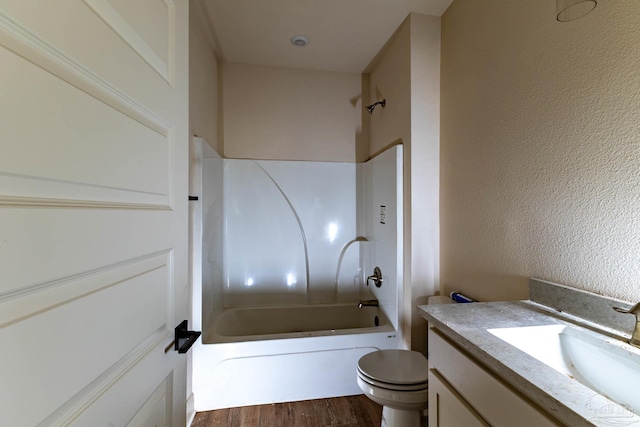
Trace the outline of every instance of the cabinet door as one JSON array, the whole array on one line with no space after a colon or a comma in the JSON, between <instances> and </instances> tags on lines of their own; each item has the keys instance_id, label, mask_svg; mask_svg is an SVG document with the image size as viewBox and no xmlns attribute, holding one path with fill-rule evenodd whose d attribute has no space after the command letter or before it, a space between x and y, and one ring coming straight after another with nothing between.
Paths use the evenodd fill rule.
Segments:
<instances>
[{"instance_id":1,"label":"cabinet door","mask_svg":"<svg viewBox=\"0 0 640 427\"><path fill-rule=\"evenodd\" d=\"M476 413L436 371L432 369L429 372L429 427L489 427L490 425L484 421L480 415Z\"/></svg>"},{"instance_id":2,"label":"cabinet door","mask_svg":"<svg viewBox=\"0 0 640 427\"><path fill-rule=\"evenodd\" d=\"M478 412L484 421L495 427L528 427L557 426L562 425L553 419L535 404L525 397L515 392L494 375L489 372L474 359L452 343L440 332L434 328L430 328L428 336L429 348L429 364L433 371L439 375L459 397Z\"/></svg>"}]
</instances>

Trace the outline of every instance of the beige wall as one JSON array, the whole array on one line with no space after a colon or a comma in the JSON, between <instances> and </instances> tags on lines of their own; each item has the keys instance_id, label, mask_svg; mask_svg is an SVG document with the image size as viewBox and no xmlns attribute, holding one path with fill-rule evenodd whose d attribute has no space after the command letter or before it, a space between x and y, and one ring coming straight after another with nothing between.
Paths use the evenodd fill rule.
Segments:
<instances>
[{"instance_id":1,"label":"beige wall","mask_svg":"<svg viewBox=\"0 0 640 427\"><path fill-rule=\"evenodd\" d=\"M370 142L370 154L377 153L389 145L401 139L406 145L411 140L411 60L410 21L408 17L377 57L373 65L369 67L369 104L386 99L385 107L377 106L369 120Z\"/></svg>"},{"instance_id":2,"label":"beige wall","mask_svg":"<svg viewBox=\"0 0 640 427\"><path fill-rule=\"evenodd\" d=\"M410 193L411 207L410 213L411 233L411 298L408 302L412 311L411 336L413 349L422 351L426 348L427 325L416 309L417 304L426 304L426 298L436 293L440 285L440 220L439 216L440 152L440 39L441 25L439 17L411 14L411 145Z\"/></svg>"},{"instance_id":3,"label":"beige wall","mask_svg":"<svg viewBox=\"0 0 640 427\"><path fill-rule=\"evenodd\" d=\"M424 351L426 346L426 322L416 314L415 306L426 302L426 297L434 294L439 288L439 95L440 88L440 18L411 13L369 68L369 103L386 99L386 108L376 107L370 118L370 154L376 153L390 144L400 140L404 145L404 250L405 264L404 275L405 289L402 310L402 327L406 342L415 350Z\"/></svg>"},{"instance_id":4,"label":"beige wall","mask_svg":"<svg viewBox=\"0 0 640 427\"><path fill-rule=\"evenodd\" d=\"M542 2L456 0L442 18L441 261L443 291L459 290L481 300L527 298L527 278L533 276L632 301L640 301L640 25L640 11L637 0L602 1L590 15L569 23L555 22L555 1Z\"/></svg>"},{"instance_id":5,"label":"beige wall","mask_svg":"<svg viewBox=\"0 0 640 427\"><path fill-rule=\"evenodd\" d=\"M329 161L356 161L356 137L361 131L361 78L360 74L319 71L312 71L227 63L223 65L224 157L236 158Z\"/></svg>"},{"instance_id":6,"label":"beige wall","mask_svg":"<svg viewBox=\"0 0 640 427\"><path fill-rule=\"evenodd\" d=\"M222 141L219 137L219 112L218 63L214 50L214 43L208 28L204 21L205 12L200 1L190 1L189 60L189 119L190 135L195 135L203 137L219 155L223 152Z\"/></svg>"}]
</instances>

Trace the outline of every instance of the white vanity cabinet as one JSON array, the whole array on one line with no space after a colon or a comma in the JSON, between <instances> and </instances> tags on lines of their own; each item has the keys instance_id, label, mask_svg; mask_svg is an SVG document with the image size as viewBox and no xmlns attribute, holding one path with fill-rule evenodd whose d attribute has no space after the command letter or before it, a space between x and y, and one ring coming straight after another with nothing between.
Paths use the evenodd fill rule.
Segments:
<instances>
[{"instance_id":1,"label":"white vanity cabinet","mask_svg":"<svg viewBox=\"0 0 640 427\"><path fill-rule=\"evenodd\" d=\"M438 426L454 426L477 427L489 426L475 410L441 377L435 369L430 369L429 376L429 427Z\"/></svg>"},{"instance_id":2,"label":"white vanity cabinet","mask_svg":"<svg viewBox=\"0 0 640 427\"><path fill-rule=\"evenodd\" d=\"M511 427L515 426L526 427L562 426L540 408L485 369L484 367L445 337L443 333L430 325L428 334L429 352L429 427L466 427L474 426Z\"/></svg>"}]
</instances>

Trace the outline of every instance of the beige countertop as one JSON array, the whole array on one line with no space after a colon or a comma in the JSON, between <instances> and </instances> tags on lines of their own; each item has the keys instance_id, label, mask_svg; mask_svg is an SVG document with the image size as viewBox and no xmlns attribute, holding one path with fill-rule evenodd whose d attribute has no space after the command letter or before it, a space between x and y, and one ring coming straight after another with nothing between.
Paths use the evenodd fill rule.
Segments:
<instances>
[{"instance_id":1,"label":"beige countertop","mask_svg":"<svg viewBox=\"0 0 640 427\"><path fill-rule=\"evenodd\" d=\"M439 305L423 305L418 307L422 317L500 378L539 406L558 420L569 426L604 426L619 425L640 426L640 417L579 382L573 378L550 367L490 333L487 329L550 325L563 325L578 329L590 334L594 334L593 325L587 321L581 322L572 316L566 316L552 309L530 301L513 301L511 302L497 302ZM617 345L627 346L620 338L603 329L598 337Z\"/></svg>"}]
</instances>

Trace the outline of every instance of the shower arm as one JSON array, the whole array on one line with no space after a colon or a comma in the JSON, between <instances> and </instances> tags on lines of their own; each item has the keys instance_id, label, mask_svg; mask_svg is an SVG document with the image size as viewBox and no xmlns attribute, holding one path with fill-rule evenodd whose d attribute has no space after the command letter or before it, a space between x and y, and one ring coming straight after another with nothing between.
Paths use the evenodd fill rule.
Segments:
<instances>
[{"instance_id":1,"label":"shower arm","mask_svg":"<svg viewBox=\"0 0 640 427\"><path fill-rule=\"evenodd\" d=\"M386 99L382 99L384 100L376 102L375 103L365 107L365 108L370 115L372 114L374 110L377 105L381 105L384 108L386 104Z\"/></svg>"}]
</instances>

